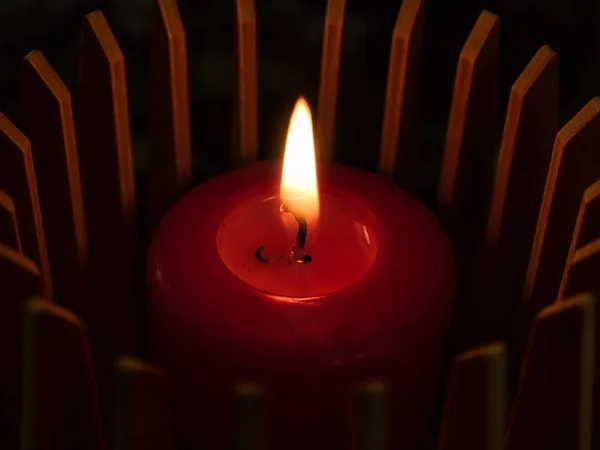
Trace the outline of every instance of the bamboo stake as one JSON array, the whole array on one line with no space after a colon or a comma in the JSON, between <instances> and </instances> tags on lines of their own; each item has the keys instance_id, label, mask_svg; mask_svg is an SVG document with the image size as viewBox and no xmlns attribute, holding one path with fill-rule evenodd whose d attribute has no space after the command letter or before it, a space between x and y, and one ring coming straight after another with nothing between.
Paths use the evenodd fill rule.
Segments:
<instances>
[{"instance_id":1,"label":"bamboo stake","mask_svg":"<svg viewBox=\"0 0 600 450\"><path fill-rule=\"evenodd\" d=\"M22 244L22 252L40 268L44 287L42 294L48 299L52 301L53 293L49 262L38 194L38 189L29 140L0 112L0 189L10 195L13 200Z\"/></svg>"},{"instance_id":2,"label":"bamboo stake","mask_svg":"<svg viewBox=\"0 0 600 450\"><path fill-rule=\"evenodd\" d=\"M379 173L394 180L401 186L412 191L417 184L418 158L420 143L421 66L424 19L424 2L420 0L404 0L402 4L395 25L392 40L389 64L379 160Z\"/></svg>"},{"instance_id":3,"label":"bamboo stake","mask_svg":"<svg viewBox=\"0 0 600 450\"><path fill-rule=\"evenodd\" d=\"M438 450L465 450L469 449L492 450L504 450L506 402L506 374L507 362L505 345L501 343L494 343L458 354L454 359L447 391L440 441L438 445Z\"/></svg>"},{"instance_id":4,"label":"bamboo stake","mask_svg":"<svg viewBox=\"0 0 600 450\"><path fill-rule=\"evenodd\" d=\"M149 144L147 158L147 235L151 234L169 208L190 188L192 173L192 159L186 42L185 32L178 10L176 0L157 0L153 30L152 56L150 78L149 119Z\"/></svg>"},{"instance_id":5,"label":"bamboo stake","mask_svg":"<svg viewBox=\"0 0 600 450\"><path fill-rule=\"evenodd\" d=\"M532 330L508 429L507 450L522 450L536 448L548 448L582 450L591 450L592 416L592 398L596 325L596 299L590 294L583 294L547 307L537 315Z\"/></svg>"},{"instance_id":6,"label":"bamboo stake","mask_svg":"<svg viewBox=\"0 0 600 450\"><path fill-rule=\"evenodd\" d=\"M115 407L116 420L115 439L115 450L172 450L174 446L169 403L165 377L162 370L154 366L148 365L133 357L121 357L117 365L117 391Z\"/></svg>"},{"instance_id":7,"label":"bamboo stake","mask_svg":"<svg viewBox=\"0 0 600 450\"><path fill-rule=\"evenodd\" d=\"M85 295L85 275L87 270L88 246L80 182L79 167L71 105L70 93L40 51L32 51L23 62L21 76L20 112L19 117L23 132L30 138L36 177L39 189L39 198L41 213L44 219L44 229L47 240L48 252L55 297L65 306L77 312Z\"/></svg>"},{"instance_id":8,"label":"bamboo stake","mask_svg":"<svg viewBox=\"0 0 600 450\"><path fill-rule=\"evenodd\" d=\"M321 64L320 84L315 141L317 155L320 160L331 163L334 151L335 120L339 79L339 70L341 55L343 28L346 0L328 0L326 13Z\"/></svg>"},{"instance_id":9,"label":"bamboo stake","mask_svg":"<svg viewBox=\"0 0 600 450\"><path fill-rule=\"evenodd\" d=\"M79 319L68 311L42 299L38 298L27 303L25 313L23 364L23 403L21 427L21 450L51 450L61 448L74 448L90 450L101 450L105 448L101 428L96 387L93 376L90 350L84 325Z\"/></svg>"},{"instance_id":10,"label":"bamboo stake","mask_svg":"<svg viewBox=\"0 0 600 450\"><path fill-rule=\"evenodd\" d=\"M243 165L255 161L258 157L258 79L256 21L254 0L236 0L238 85L237 89L238 97L236 101L237 122L238 126L237 145L234 156L234 164Z\"/></svg>"}]
</instances>

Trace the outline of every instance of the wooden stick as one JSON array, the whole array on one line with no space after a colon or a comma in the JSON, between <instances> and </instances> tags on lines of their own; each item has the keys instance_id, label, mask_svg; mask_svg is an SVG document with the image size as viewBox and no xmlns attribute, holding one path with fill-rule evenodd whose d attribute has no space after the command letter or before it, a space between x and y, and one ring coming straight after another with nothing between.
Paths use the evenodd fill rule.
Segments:
<instances>
[{"instance_id":1,"label":"wooden stick","mask_svg":"<svg viewBox=\"0 0 600 450\"><path fill-rule=\"evenodd\" d=\"M517 352L519 351L535 314L546 306L556 301L577 217L580 201L586 188L600 178L600 153L596 148L600 138L600 97L593 99L557 133L543 199L524 285L523 298L518 317L517 332Z\"/></svg>"},{"instance_id":2,"label":"wooden stick","mask_svg":"<svg viewBox=\"0 0 600 450\"><path fill-rule=\"evenodd\" d=\"M71 106L70 93L40 51L33 51L24 59L21 75L20 121L23 131L30 139L38 186L41 212L44 219L44 228L47 239L49 260L55 296L61 304L75 311L85 297L84 293L84 278L87 267L87 236L80 183L79 168Z\"/></svg>"},{"instance_id":3,"label":"wooden stick","mask_svg":"<svg viewBox=\"0 0 600 450\"><path fill-rule=\"evenodd\" d=\"M11 197L4 192L0 190L0 242L16 250L20 253L22 253L22 248L18 226L16 212L14 203Z\"/></svg>"},{"instance_id":4,"label":"wooden stick","mask_svg":"<svg viewBox=\"0 0 600 450\"><path fill-rule=\"evenodd\" d=\"M91 354L87 340L85 327L79 319L68 311L42 299L34 299L27 304L25 312L23 371L23 399L21 445L22 450L48 450L60 448L103 449L104 445L98 409L96 388L92 370Z\"/></svg>"},{"instance_id":5,"label":"wooden stick","mask_svg":"<svg viewBox=\"0 0 600 450\"><path fill-rule=\"evenodd\" d=\"M0 432L3 447L13 449L19 448L21 399L20 398L22 376L21 371L22 345L22 313L24 304L30 297L42 294L44 289L41 274L34 262L12 248L0 243L0 285L2 289L2 312L0 316L0 354L2 358L2 370L0 370Z\"/></svg>"},{"instance_id":6,"label":"wooden stick","mask_svg":"<svg viewBox=\"0 0 600 450\"><path fill-rule=\"evenodd\" d=\"M598 275L600 272L600 237L575 251L570 259L563 278L562 295L559 299L568 298L583 292L591 292L596 298L600 298L600 278ZM593 430L592 449L600 448L600 429L597 425L600 418L600 377L597 376L600 371L600 336L597 331L595 341L595 368L593 394L593 413L592 424L594 424ZM596 309L595 323L598 324L600 319L600 311Z\"/></svg>"},{"instance_id":7,"label":"wooden stick","mask_svg":"<svg viewBox=\"0 0 600 450\"><path fill-rule=\"evenodd\" d=\"M507 437L507 450L543 449L548 448L582 450L591 450L592 414L592 392L594 372L594 354L596 310L596 299L588 293L547 307L539 313L533 326L517 392L511 415Z\"/></svg>"},{"instance_id":8,"label":"wooden stick","mask_svg":"<svg viewBox=\"0 0 600 450\"><path fill-rule=\"evenodd\" d=\"M558 128L558 59L556 53L547 46L542 46L512 86L505 122L484 243L483 252L479 257L479 272L476 298L480 300L475 304L479 320L497 322L505 317L514 305L511 300L519 297L525 275L551 157L554 139Z\"/></svg>"},{"instance_id":9,"label":"wooden stick","mask_svg":"<svg viewBox=\"0 0 600 450\"><path fill-rule=\"evenodd\" d=\"M586 189L583 196L576 221L567 259L566 267L563 276L559 290L558 300L565 299L565 293L569 271L573 263L573 257L577 250L584 246L586 246L596 239L600 237L600 180L599 180Z\"/></svg>"},{"instance_id":10,"label":"wooden stick","mask_svg":"<svg viewBox=\"0 0 600 450\"><path fill-rule=\"evenodd\" d=\"M331 162L333 154L336 109L338 89L339 71L346 0L328 0L325 21L321 67L319 95L315 141L315 145L318 158L325 162Z\"/></svg>"},{"instance_id":11,"label":"wooden stick","mask_svg":"<svg viewBox=\"0 0 600 450\"><path fill-rule=\"evenodd\" d=\"M152 232L172 204L176 201L190 188L192 173L192 160L186 43L185 32L175 0L157 0L153 31L152 57L150 78L148 159L147 176L147 215L148 236Z\"/></svg>"},{"instance_id":12,"label":"wooden stick","mask_svg":"<svg viewBox=\"0 0 600 450\"><path fill-rule=\"evenodd\" d=\"M238 97L236 101L237 123L237 147L233 159L235 164L239 166L255 161L258 156L258 79L257 56L257 46L255 4L254 0L236 0L237 40Z\"/></svg>"},{"instance_id":13,"label":"wooden stick","mask_svg":"<svg viewBox=\"0 0 600 450\"><path fill-rule=\"evenodd\" d=\"M496 98L499 31L499 18L488 11L483 10L462 49L458 61L451 109L447 131L445 149L438 195L439 213L446 224L455 243L458 258L465 272L469 273L470 259L478 244L484 229L484 222L488 207L493 169L494 145L496 126Z\"/></svg>"},{"instance_id":14,"label":"wooden stick","mask_svg":"<svg viewBox=\"0 0 600 450\"><path fill-rule=\"evenodd\" d=\"M52 282L43 224L38 195L37 183L29 140L0 112L0 189L7 193L13 199L22 247L22 251L27 257L32 259L40 269L44 287L42 294L51 301L53 297Z\"/></svg>"},{"instance_id":15,"label":"wooden stick","mask_svg":"<svg viewBox=\"0 0 600 450\"><path fill-rule=\"evenodd\" d=\"M115 450L172 450L174 446L169 403L165 378L163 372L159 368L148 365L133 357L122 357L117 363L117 391L115 409L116 416L115 443Z\"/></svg>"},{"instance_id":16,"label":"wooden stick","mask_svg":"<svg viewBox=\"0 0 600 450\"><path fill-rule=\"evenodd\" d=\"M506 372L507 362L505 346L501 343L493 343L460 354L454 359L446 396L441 434L438 449L445 450L479 449L484 450L502 450L504 446L506 403Z\"/></svg>"},{"instance_id":17,"label":"wooden stick","mask_svg":"<svg viewBox=\"0 0 600 450\"><path fill-rule=\"evenodd\" d=\"M262 411L262 397L261 392L257 385L245 382L237 384L234 391L235 395L236 411L235 416L236 420L235 427L235 450L263 450L265 446Z\"/></svg>"},{"instance_id":18,"label":"wooden stick","mask_svg":"<svg viewBox=\"0 0 600 450\"><path fill-rule=\"evenodd\" d=\"M117 356L135 351L136 333L136 297L134 287L134 255L137 242L135 184L131 143L124 57L108 24L99 10L86 16L82 23L79 75L77 131L83 192L88 229L90 275L88 279L91 286L90 299L78 312L89 328L91 342L95 357L95 367L100 389L101 409L106 422L113 419L114 366Z\"/></svg>"},{"instance_id":19,"label":"wooden stick","mask_svg":"<svg viewBox=\"0 0 600 450\"><path fill-rule=\"evenodd\" d=\"M368 383L361 388L359 394L359 408L360 424L359 449L364 450L384 450L388 448L389 439L388 436L387 389L384 383L376 381Z\"/></svg>"},{"instance_id":20,"label":"wooden stick","mask_svg":"<svg viewBox=\"0 0 600 450\"><path fill-rule=\"evenodd\" d=\"M391 46L379 160L379 173L394 180L401 186L412 191L417 184L418 156L420 145L421 72L422 46L424 22L424 2L420 0L404 0L401 6L394 29Z\"/></svg>"}]
</instances>

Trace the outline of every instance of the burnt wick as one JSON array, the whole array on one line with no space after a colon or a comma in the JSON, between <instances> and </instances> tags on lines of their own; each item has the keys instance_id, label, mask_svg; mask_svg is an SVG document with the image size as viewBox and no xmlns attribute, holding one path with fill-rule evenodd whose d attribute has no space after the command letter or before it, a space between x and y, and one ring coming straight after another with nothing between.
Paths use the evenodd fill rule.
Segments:
<instances>
[{"instance_id":1,"label":"burnt wick","mask_svg":"<svg viewBox=\"0 0 600 450\"><path fill-rule=\"evenodd\" d=\"M296 238L296 245L291 247L293 248L289 257L291 263L295 258L295 262L302 264L306 264L313 260L311 256L305 254L305 247L307 236L307 222L305 216L299 213L284 203L280 206L280 211L290 213L294 218L298 224L298 230Z\"/></svg>"},{"instance_id":2,"label":"burnt wick","mask_svg":"<svg viewBox=\"0 0 600 450\"><path fill-rule=\"evenodd\" d=\"M256 256L257 260L263 263L267 263L271 260L269 258L265 258L261 255L261 251L262 251L264 247L262 246L258 248L255 253L255 258Z\"/></svg>"}]
</instances>

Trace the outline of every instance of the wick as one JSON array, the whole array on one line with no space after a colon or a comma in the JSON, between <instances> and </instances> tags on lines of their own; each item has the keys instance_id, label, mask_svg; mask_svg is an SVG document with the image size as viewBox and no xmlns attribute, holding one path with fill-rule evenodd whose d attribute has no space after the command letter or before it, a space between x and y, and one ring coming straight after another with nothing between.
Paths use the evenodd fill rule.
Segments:
<instances>
[{"instance_id":1,"label":"wick","mask_svg":"<svg viewBox=\"0 0 600 450\"><path fill-rule=\"evenodd\" d=\"M290 213L294 218L298 224L298 230L296 238L296 245L291 248L290 260L295 259L297 263L306 264L312 260L311 256L305 254L305 247L307 236L307 222L305 216L299 213L284 203L280 206L280 211Z\"/></svg>"}]
</instances>

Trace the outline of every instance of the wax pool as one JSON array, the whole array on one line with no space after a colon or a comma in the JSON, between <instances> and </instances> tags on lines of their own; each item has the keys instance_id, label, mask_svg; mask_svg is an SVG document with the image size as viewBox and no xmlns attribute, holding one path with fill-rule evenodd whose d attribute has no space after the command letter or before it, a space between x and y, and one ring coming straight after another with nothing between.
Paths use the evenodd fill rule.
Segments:
<instances>
[{"instance_id":1,"label":"wax pool","mask_svg":"<svg viewBox=\"0 0 600 450\"><path fill-rule=\"evenodd\" d=\"M231 389L236 381L258 381L265 393L266 429L271 448L337 450L353 440L352 400L355 387L366 380L381 379L390 386L390 416L393 442L405 449L413 449L424 432L436 392L437 376L454 295L455 271L452 248L436 218L417 200L376 175L338 166L319 166L320 215L317 223L308 223L306 251L313 259L309 264L290 263L288 257L298 229L293 215L280 211L279 186L281 162L260 163L220 176L197 187L172 208L156 231L148 253L148 275L151 354L168 372L173 400L176 433L183 448L230 448L233 405Z\"/></svg>"}]
</instances>

